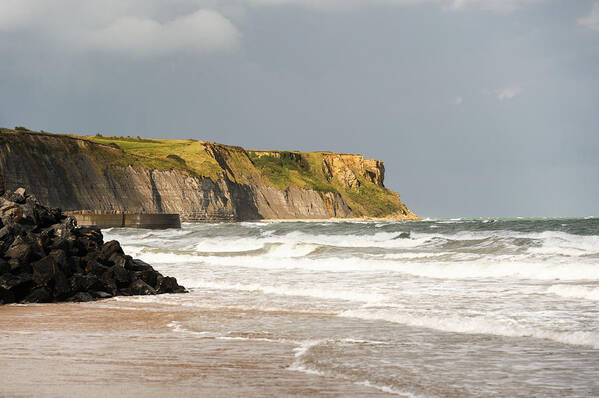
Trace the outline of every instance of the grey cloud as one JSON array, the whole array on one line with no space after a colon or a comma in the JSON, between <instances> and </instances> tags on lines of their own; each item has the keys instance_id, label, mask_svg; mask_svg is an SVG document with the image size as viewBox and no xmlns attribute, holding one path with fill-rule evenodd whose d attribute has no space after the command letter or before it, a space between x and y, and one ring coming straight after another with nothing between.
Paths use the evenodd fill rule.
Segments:
<instances>
[{"instance_id":1,"label":"grey cloud","mask_svg":"<svg viewBox=\"0 0 599 398\"><path fill-rule=\"evenodd\" d=\"M64 50L69 49L85 51L99 50L131 55L162 55L180 52L201 52L233 49L238 45L241 35L232 22L216 10L187 7L187 13L176 15L169 19L160 15L165 3L156 0L143 2L139 0L120 1L106 0L91 0L84 2L73 0L57 0L52 2L48 0L4 0L0 5L0 31L15 32L27 32L31 40L39 40ZM184 1L185 5L192 6L196 2Z\"/></svg>"},{"instance_id":2,"label":"grey cloud","mask_svg":"<svg viewBox=\"0 0 599 398\"><path fill-rule=\"evenodd\" d=\"M512 99L521 94L522 90L519 86L512 86L508 87L496 90L494 92L498 100L502 101Z\"/></svg>"},{"instance_id":3,"label":"grey cloud","mask_svg":"<svg viewBox=\"0 0 599 398\"><path fill-rule=\"evenodd\" d=\"M272 6L293 5L322 10L332 10L371 7L376 5L401 6L424 4L438 5L445 9L459 10L471 8L501 12L509 12L526 5L539 2L544 0L234 0L230 1L216 0L175 0L169 3L158 0L89 0L84 2L77 0L3 0L0 4L0 31L18 32L25 31L30 33L30 40L39 40L61 49L96 50L139 56L163 55L184 52L201 52L236 49L240 42L241 35L237 25L224 15L232 16L237 21L242 20L248 8ZM165 18L169 7L184 12Z\"/></svg>"},{"instance_id":4,"label":"grey cloud","mask_svg":"<svg viewBox=\"0 0 599 398\"><path fill-rule=\"evenodd\" d=\"M584 26L590 29L599 30L599 2L596 2L593 6L589 15L579 19L578 22L579 24Z\"/></svg>"},{"instance_id":5,"label":"grey cloud","mask_svg":"<svg viewBox=\"0 0 599 398\"><path fill-rule=\"evenodd\" d=\"M568 216L599 214L599 159L598 112L599 95L597 34L575 21L588 14L597 0L529 2L385 1L347 1L352 7L315 8L298 3L288 6L233 0L0 0L0 126L21 126L55 132L173 138L192 138L259 149L318 150L358 153L385 161L387 186L399 192L410 208L422 216ZM215 12L200 17L223 16L227 40L204 33L186 34L197 27L188 19L200 10ZM200 47L192 40L204 34Z\"/></svg>"},{"instance_id":6,"label":"grey cloud","mask_svg":"<svg viewBox=\"0 0 599 398\"><path fill-rule=\"evenodd\" d=\"M470 8L474 8L487 11L503 13L508 13L530 4L539 3L546 0L248 0L250 4L261 6L268 5L272 6L289 5L294 5L307 7L317 9L325 9L330 10L381 5L398 6L425 4L436 4L445 9L452 10L461 10Z\"/></svg>"},{"instance_id":7,"label":"grey cloud","mask_svg":"<svg viewBox=\"0 0 599 398\"><path fill-rule=\"evenodd\" d=\"M148 18L126 17L120 18L105 28L91 33L82 45L96 46L101 49L143 55L164 54L182 51L204 51L233 48L237 45L240 34L230 21L217 12L210 10L199 10L191 14L163 23Z\"/></svg>"},{"instance_id":8,"label":"grey cloud","mask_svg":"<svg viewBox=\"0 0 599 398\"><path fill-rule=\"evenodd\" d=\"M477 8L483 10L494 12L505 13L513 12L523 7L544 1L546 0L448 0L446 6L452 9L456 9Z\"/></svg>"}]
</instances>

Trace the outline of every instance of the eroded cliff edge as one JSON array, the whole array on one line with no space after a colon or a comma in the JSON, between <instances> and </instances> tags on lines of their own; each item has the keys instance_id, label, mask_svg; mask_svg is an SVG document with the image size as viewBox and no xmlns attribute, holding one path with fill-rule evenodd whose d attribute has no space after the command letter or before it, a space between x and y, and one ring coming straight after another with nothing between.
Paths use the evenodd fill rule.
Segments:
<instances>
[{"instance_id":1,"label":"eroded cliff edge","mask_svg":"<svg viewBox=\"0 0 599 398\"><path fill-rule=\"evenodd\" d=\"M384 187L384 167L382 162L358 155L318 152L252 151L237 147L193 140L155 140L127 137L83 137L24 131L0 129L0 179L8 190L24 187L41 201L64 210L94 209L168 213L180 213L182 220L232 221L268 219L314 219L360 217L390 217L396 219L418 219L400 200L398 194Z\"/></svg>"}]
</instances>

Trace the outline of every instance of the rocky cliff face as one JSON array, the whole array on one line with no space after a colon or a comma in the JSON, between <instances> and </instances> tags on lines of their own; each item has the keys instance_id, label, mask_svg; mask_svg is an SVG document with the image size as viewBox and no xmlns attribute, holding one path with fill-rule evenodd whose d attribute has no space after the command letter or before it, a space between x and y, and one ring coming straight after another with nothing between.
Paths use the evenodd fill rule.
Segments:
<instances>
[{"instance_id":1,"label":"rocky cliff face","mask_svg":"<svg viewBox=\"0 0 599 398\"><path fill-rule=\"evenodd\" d=\"M40 133L0 130L0 180L8 190L23 186L43 203L66 210L92 209L97 210L122 210L164 213L180 213L182 220L212 220L217 221L346 217L377 215L382 214L365 214L358 199L361 184L383 188L384 169L381 161L365 159L359 155L321 154L320 172L329 184L325 188L311 187L302 181L312 177L314 166L309 165L307 160L297 175L305 178L296 185L277 186L265 170L259 168L243 148L193 141L187 147L199 144L198 152L187 156L186 160L178 156L150 157L125 150L114 144L107 145L78 137ZM406 219L413 216L397 198L398 205L394 201L388 211ZM203 159L200 166L191 167L196 158ZM210 167L212 175L202 175L203 170ZM292 178L295 174L293 167L288 175ZM305 155L296 152L299 161Z\"/></svg>"},{"instance_id":2,"label":"rocky cliff face","mask_svg":"<svg viewBox=\"0 0 599 398\"><path fill-rule=\"evenodd\" d=\"M377 186L384 187L383 183L384 177L384 167L381 161L373 159L365 159L362 155L342 154L325 154L323 160L323 170L329 179L334 178L338 180L341 184L351 189L360 186L360 182L358 178L361 176Z\"/></svg>"}]
</instances>

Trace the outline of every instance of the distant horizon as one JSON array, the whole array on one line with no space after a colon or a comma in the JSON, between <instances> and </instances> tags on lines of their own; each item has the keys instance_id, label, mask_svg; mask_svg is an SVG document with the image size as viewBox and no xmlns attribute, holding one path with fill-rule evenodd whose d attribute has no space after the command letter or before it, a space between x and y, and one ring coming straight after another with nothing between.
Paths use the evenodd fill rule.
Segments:
<instances>
[{"instance_id":1,"label":"distant horizon","mask_svg":"<svg viewBox=\"0 0 599 398\"><path fill-rule=\"evenodd\" d=\"M415 213L424 221L445 220L452 220L457 221L471 219L528 219L532 220L551 219L590 219L599 218L599 215L551 215L547 216L541 215L503 215L499 216L491 215L449 215L439 216ZM49 131L42 129L33 129L22 125L18 125L11 128L0 125L0 129L13 130L18 130L18 128L23 128L27 131L37 133L43 133L61 135L68 135L80 137L92 137L98 135L109 137L138 138L138 135L107 135L100 133L70 132ZM295 149L277 148L261 149L263 148L247 148L242 146L246 151L278 151L301 152L326 152L342 154L353 154L351 153L343 153L332 150L322 150L304 151ZM206 142L209 142L200 138L147 137L139 136L142 139L169 140L185 140L187 139ZM386 182L388 176L386 171L385 176L385 187L400 194L402 200L410 210L414 211L410 205L398 191L392 187L389 187ZM220 144L234 146L241 146L239 145L210 141ZM367 157L382 161L384 165L386 160L375 157ZM356 155L365 155L361 153L352 153ZM413 222L411 221L401 221L404 222Z\"/></svg>"}]
</instances>

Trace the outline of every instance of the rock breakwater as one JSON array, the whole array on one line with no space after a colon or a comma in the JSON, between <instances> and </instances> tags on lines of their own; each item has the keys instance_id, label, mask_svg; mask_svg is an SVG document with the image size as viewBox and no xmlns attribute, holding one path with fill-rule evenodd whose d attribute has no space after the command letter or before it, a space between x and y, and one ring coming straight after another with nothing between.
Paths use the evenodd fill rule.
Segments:
<instances>
[{"instance_id":1,"label":"rock breakwater","mask_svg":"<svg viewBox=\"0 0 599 398\"><path fill-rule=\"evenodd\" d=\"M41 205L33 195L28 195L22 187L13 192L8 190L0 197L0 304L70 301L87 301L121 295L142 295L186 292L185 288L179 285L175 278L161 275L148 264L125 254L117 241L104 242L100 229L93 227L78 227L74 218L64 215L59 208L49 208Z\"/></svg>"}]
</instances>

